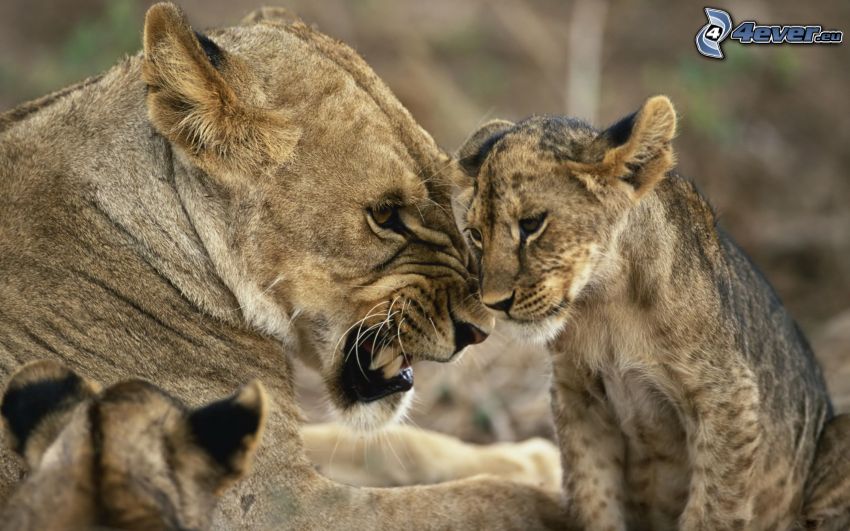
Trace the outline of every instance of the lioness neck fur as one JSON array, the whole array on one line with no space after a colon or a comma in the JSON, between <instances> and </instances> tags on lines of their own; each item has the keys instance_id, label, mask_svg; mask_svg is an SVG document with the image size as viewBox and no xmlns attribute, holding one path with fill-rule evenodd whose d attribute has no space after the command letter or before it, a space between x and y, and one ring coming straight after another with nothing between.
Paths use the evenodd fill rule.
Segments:
<instances>
[{"instance_id":1,"label":"lioness neck fur","mask_svg":"<svg viewBox=\"0 0 850 531\"><path fill-rule=\"evenodd\" d=\"M467 252L452 217L446 175L456 167L353 50L297 22L288 22L268 10L249 17L244 25L197 35L176 6L158 3L147 12L143 54L131 57L99 77L5 114L0 124L0 372L7 375L32 359L55 359L94 381L117 381L134 375L146 378L192 406L224 394L251 377L265 381L272 405L254 473L223 496L215 522L228 528L407 528L412 520L420 527L446 528L446 522L496 528L538 527L561 518L557 499L541 490L496 480L464 481L441 486L383 491L342 487L319 477L305 457L298 433L300 417L293 393L290 353L322 373L331 404L350 422L368 430L399 417L410 400L412 361L447 361L467 345L482 340L493 323L474 296L475 285L466 270ZM5 497L21 474L15 457L4 453L0 477Z\"/></svg>"},{"instance_id":2,"label":"lioness neck fur","mask_svg":"<svg viewBox=\"0 0 850 531\"><path fill-rule=\"evenodd\" d=\"M9 381L0 406L8 440L26 462L29 475L0 513L0 529L12 531L55 531L109 528L136 531L208 528L217 498L229 484L242 477L249 467L262 433L266 411L265 391L258 381L252 382L230 397L193 410L155 386L142 380L128 380L111 385L106 390L54 361L39 361L25 365Z\"/></svg>"},{"instance_id":3,"label":"lioness neck fur","mask_svg":"<svg viewBox=\"0 0 850 531\"><path fill-rule=\"evenodd\" d=\"M461 200L469 205L466 229L480 261L483 301L502 317L507 328L525 336L549 341L554 366L553 407L564 468L564 484L572 512L584 529L787 529L805 522L819 522L822 516L804 512L805 490L822 430L832 414L821 372L803 335L764 278L731 239L716 227L715 214L691 183L672 172L676 115L667 97L655 97L641 109L602 133L573 118L535 117L519 123L493 121L474 134L460 153L460 161L474 181Z\"/></svg>"}]
</instances>

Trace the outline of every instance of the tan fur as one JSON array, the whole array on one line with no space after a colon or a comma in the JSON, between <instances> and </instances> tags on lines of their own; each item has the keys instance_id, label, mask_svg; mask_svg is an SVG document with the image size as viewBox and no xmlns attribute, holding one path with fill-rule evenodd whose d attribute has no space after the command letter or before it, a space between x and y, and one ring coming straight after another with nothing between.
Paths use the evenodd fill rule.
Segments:
<instances>
[{"instance_id":1,"label":"tan fur","mask_svg":"<svg viewBox=\"0 0 850 531\"><path fill-rule=\"evenodd\" d=\"M847 448L850 443L850 414L841 414L830 420L824 428L818 443L817 454L806 487L806 494L803 513L805 528L820 531L838 531L850 528L850 453Z\"/></svg>"},{"instance_id":2,"label":"tan fur","mask_svg":"<svg viewBox=\"0 0 850 531\"><path fill-rule=\"evenodd\" d=\"M484 474L539 486L548 490L559 490L561 483L561 470L558 448L546 439L535 438L517 443L500 443L485 445L470 444L448 435L404 425L388 427L376 434L362 434L335 424L314 424L305 426L301 433L308 456L324 475L349 485L378 487L434 484Z\"/></svg>"},{"instance_id":3,"label":"tan fur","mask_svg":"<svg viewBox=\"0 0 850 531\"><path fill-rule=\"evenodd\" d=\"M207 408L193 411L152 384L138 380L123 381L97 393L94 385L52 360L27 364L12 377L3 398L4 421L9 439L27 461L28 475L0 514L0 528L18 531L47 531L106 527L133 530L207 528L219 493L247 472L262 434L266 410L265 392L260 382L252 382L232 397ZM229 408L213 412L212 422L220 425L212 435L194 430L192 418L226 404ZM234 444L224 461L218 461L205 445L217 446L230 432ZM39 418L33 431L22 442L16 429L27 425L27 416ZM253 421L250 425L240 422L246 414Z\"/></svg>"},{"instance_id":4,"label":"tan fur","mask_svg":"<svg viewBox=\"0 0 850 531\"><path fill-rule=\"evenodd\" d=\"M370 402L357 401L343 383L343 375L358 376L358 349L346 347L346 339L370 330L383 335L374 345L376 358L387 348L408 362L451 360L458 349L485 336L493 323L474 296L475 286L466 269L467 253L451 214L448 171L452 163L354 51L299 22L265 18L275 11L248 16L249 24L209 32L207 45L196 39L177 7L157 3L146 17L144 50L95 79L2 116L0 125L0 367L6 376L31 359L56 358L86 377L109 381L139 374L193 406L221 395L248 378L263 378L275 407L269 413L266 442L258 451L256 471L222 498L214 525L229 528L408 528L413 521L420 528L444 529L449 523L490 529L540 527L561 517L558 500L541 489L493 479L398 490L357 490L322 479L305 457L299 435L299 410L294 401L290 356L297 356L323 375L330 402L346 422L368 430L402 416L412 393L396 392ZM3 491L8 492L20 474L16 459L6 455L1 462ZM375 211L391 208L403 231L376 225Z\"/></svg>"},{"instance_id":5,"label":"tan fur","mask_svg":"<svg viewBox=\"0 0 850 531\"><path fill-rule=\"evenodd\" d=\"M148 87L148 106L152 123L161 132L184 150L200 168L208 172L250 175L278 167L290 157L300 136L300 130L287 119L286 111L270 105L251 69L237 56L229 54L222 58L221 71L211 64L181 13L175 9L163 7L151 10L146 19L144 38L145 60L142 66L142 75Z\"/></svg>"},{"instance_id":6,"label":"tan fur","mask_svg":"<svg viewBox=\"0 0 850 531\"><path fill-rule=\"evenodd\" d=\"M472 180L465 228L478 252L483 301L504 319L498 326L536 341L548 341L553 361L553 408L564 468L564 485L571 511L583 528L605 530L646 529L789 529L808 520L803 511L805 487L813 465L819 435L832 413L821 373L803 336L768 284L731 240L717 228L713 213L691 183L672 173L676 115L668 98L651 97L638 112L601 133L573 118L536 117L519 123L493 122L484 134L474 134L459 153L460 163ZM835 479L848 471L820 469L822 489L846 500L847 492ZM808 507L835 506L812 486ZM825 461L837 460L834 449Z\"/></svg>"}]
</instances>

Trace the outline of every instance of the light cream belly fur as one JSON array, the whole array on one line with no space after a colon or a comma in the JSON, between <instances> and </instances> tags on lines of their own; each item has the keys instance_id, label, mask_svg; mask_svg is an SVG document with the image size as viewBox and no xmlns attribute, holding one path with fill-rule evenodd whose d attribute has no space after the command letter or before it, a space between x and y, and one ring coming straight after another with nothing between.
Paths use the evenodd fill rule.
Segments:
<instances>
[{"instance_id":1,"label":"light cream belly fur","mask_svg":"<svg viewBox=\"0 0 850 531\"><path fill-rule=\"evenodd\" d=\"M602 378L607 397L619 421L625 442L624 471L629 515L630 529L674 529L687 500L690 477L685 434L677 411L666 397L641 376L639 370L627 370L620 372L611 371L604 374Z\"/></svg>"}]
</instances>

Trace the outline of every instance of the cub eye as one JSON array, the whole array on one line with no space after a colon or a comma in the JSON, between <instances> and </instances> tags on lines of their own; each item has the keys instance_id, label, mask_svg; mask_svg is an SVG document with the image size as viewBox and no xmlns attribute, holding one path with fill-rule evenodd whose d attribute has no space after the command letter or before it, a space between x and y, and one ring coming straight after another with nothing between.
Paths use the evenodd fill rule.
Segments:
<instances>
[{"instance_id":1,"label":"cub eye","mask_svg":"<svg viewBox=\"0 0 850 531\"><path fill-rule=\"evenodd\" d=\"M483 248L483 243L482 236L479 230L475 228L467 228L467 233L474 245L480 249Z\"/></svg>"},{"instance_id":2,"label":"cub eye","mask_svg":"<svg viewBox=\"0 0 850 531\"><path fill-rule=\"evenodd\" d=\"M403 222L401 220L399 214L398 207L394 206L383 206L379 207L371 208L367 212L376 225L382 228L401 232L404 228Z\"/></svg>"},{"instance_id":3,"label":"cub eye","mask_svg":"<svg viewBox=\"0 0 850 531\"><path fill-rule=\"evenodd\" d=\"M519 220L519 225L521 238L525 239L535 234L541 229L546 218L546 214L545 212L535 216L523 218Z\"/></svg>"}]
</instances>

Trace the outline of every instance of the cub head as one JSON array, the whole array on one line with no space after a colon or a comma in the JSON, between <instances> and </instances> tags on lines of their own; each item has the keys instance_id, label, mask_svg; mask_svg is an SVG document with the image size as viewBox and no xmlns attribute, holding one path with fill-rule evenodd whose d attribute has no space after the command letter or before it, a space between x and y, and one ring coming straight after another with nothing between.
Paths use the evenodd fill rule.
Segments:
<instances>
[{"instance_id":1,"label":"cub head","mask_svg":"<svg viewBox=\"0 0 850 531\"><path fill-rule=\"evenodd\" d=\"M256 380L227 399L193 410L148 382L137 380L124 381L98 392L99 387L54 361L41 361L24 366L10 379L0 405L8 443L25 461L30 473L3 511L4 521L16 523L9 528L27 530L80 529L98 526L134 530L207 528L217 499L224 489L247 472L262 433L266 414L265 390Z\"/></svg>"},{"instance_id":2,"label":"cub head","mask_svg":"<svg viewBox=\"0 0 850 531\"><path fill-rule=\"evenodd\" d=\"M452 159L438 148L364 62L350 48L273 9L265 9L248 16L242 26L198 34L191 29L181 11L171 4L156 4L147 13L144 35L143 77L147 85L147 108L153 126L173 147L176 185L187 211L221 278L235 296L236 309L251 328L276 338L322 374L333 406L354 426L373 427L397 418L410 400L414 363L421 360L447 361L466 346L484 340L493 322L475 297L476 285L467 272L467 250L451 214L450 179L443 176L455 167Z\"/></svg>"},{"instance_id":3,"label":"cub head","mask_svg":"<svg viewBox=\"0 0 850 531\"><path fill-rule=\"evenodd\" d=\"M614 259L610 251L626 221L630 209L661 180L675 163L671 144L677 121L671 102L664 96L650 98L641 109L601 132L575 119L552 117L534 117L518 123L492 121L471 136L459 152L459 162L468 178L458 200L467 207L464 230L478 259L483 303L520 333L537 340L551 339L567 322L571 309L595 286L604 281Z\"/></svg>"}]
</instances>

